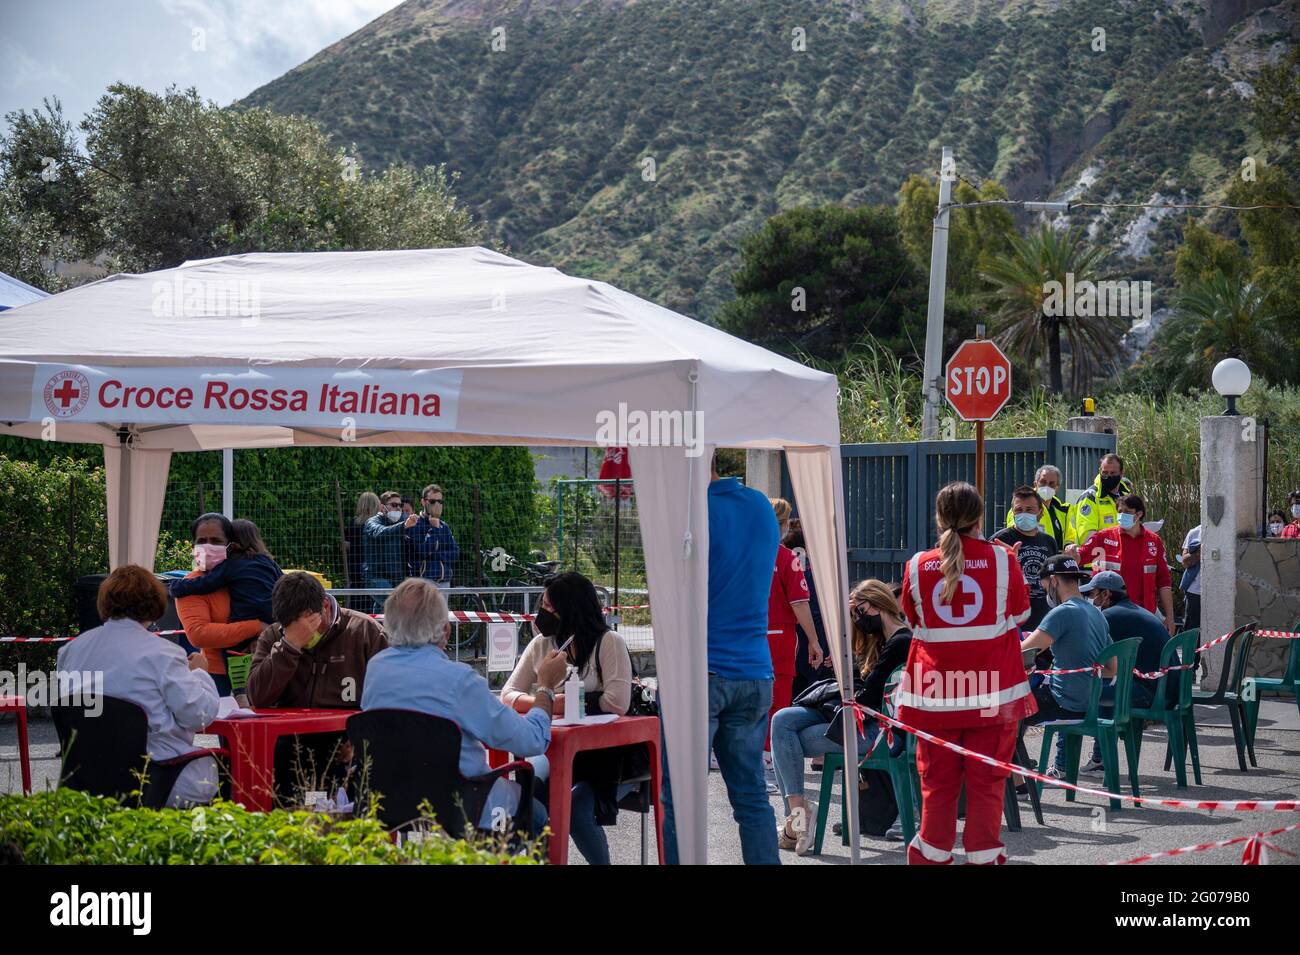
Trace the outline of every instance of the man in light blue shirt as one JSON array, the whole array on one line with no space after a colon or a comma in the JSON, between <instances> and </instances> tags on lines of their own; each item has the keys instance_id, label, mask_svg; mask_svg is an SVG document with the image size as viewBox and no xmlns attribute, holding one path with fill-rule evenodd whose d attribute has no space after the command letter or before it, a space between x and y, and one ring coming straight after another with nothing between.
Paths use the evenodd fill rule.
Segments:
<instances>
[{"instance_id":1,"label":"man in light blue shirt","mask_svg":"<svg viewBox=\"0 0 1300 955\"><path fill-rule=\"evenodd\" d=\"M435 584L425 579L411 578L399 585L384 603L384 624L389 647L368 661L360 709L409 709L454 721L462 732L459 771L467 778L488 773L487 746L523 757L542 755L549 745L554 694L549 688L562 682L567 664L564 655L554 651L538 666L539 687L533 708L522 715L502 703L490 689L486 680L468 665L449 659L444 651L450 631L446 601ZM480 819L480 828L490 828L494 810L499 809L514 817L520 802L520 786L509 779L495 781ZM533 828L539 832L548 818L540 803L534 803Z\"/></svg>"}]
</instances>

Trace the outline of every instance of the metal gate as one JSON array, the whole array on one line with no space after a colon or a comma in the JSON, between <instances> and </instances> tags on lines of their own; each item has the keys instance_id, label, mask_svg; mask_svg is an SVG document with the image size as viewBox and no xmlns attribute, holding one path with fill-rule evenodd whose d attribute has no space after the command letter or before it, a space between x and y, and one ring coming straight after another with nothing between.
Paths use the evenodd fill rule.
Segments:
<instances>
[{"instance_id":1,"label":"metal gate","mask_svg":"<svg viewBox=\"0 0 1300 955\"><path fill-rule=\"evenodd\" d=\"M960 480L975 484L975 441L963 440L842 445L847 544L850 580L874 577L887 582L901 580L902 565L913 554L936 545L933 506L937 492L948 482ZM1043 437L996 439L986 441L985 472L985 534L991 534L1003 526L1015 487L1031 483L1037 468L1049 462L1062 470L1066 501L1072 503L1094 481L1101 456L1116 449L1115 435L1051 430ZM782 471L783 494L796 505L787 474Z\"/></svg>"}]
</instances>

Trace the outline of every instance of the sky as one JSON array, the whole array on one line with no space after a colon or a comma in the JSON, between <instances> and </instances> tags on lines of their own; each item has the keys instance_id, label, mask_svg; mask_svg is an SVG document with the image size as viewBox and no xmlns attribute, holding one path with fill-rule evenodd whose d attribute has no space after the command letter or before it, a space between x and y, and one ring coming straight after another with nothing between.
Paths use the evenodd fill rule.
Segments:
<instances>
[{"instance_id":1,"label":"sky","mask_svg":"<svg viewBox=\"0 0 1300 955\"><path fill-rule=\"evenodd\" d=\"M201 96L225 106L295 66L395 6L401 0L5 0L0 0L0 117L16 109L37 109L45 98L57 96L75 127L112 82L123 81L160 93L171 85L197 88Z\"/></svg>"}]
</instances>

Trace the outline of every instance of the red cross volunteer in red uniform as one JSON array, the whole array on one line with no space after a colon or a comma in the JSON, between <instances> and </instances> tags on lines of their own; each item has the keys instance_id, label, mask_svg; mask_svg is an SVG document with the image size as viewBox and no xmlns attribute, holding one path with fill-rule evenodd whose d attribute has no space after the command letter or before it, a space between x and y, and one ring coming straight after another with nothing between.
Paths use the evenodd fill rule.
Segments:
<instances>
[{"instance_id":1,"label":"red cross volunteer in red uniform","mask_svg":"<svg viewBox=\"0 0 1300 955\"><path fill-rule=\"evenodd\" d=\"M1030 615L1028 588L1012 551L980 538L985 506L976 488L960 481L943 488L936 499L936 521L941 533L938 547L911 557L903 577L902 608L915 629L905 673L897 694L899 720L997 760L1008 761L1013 754L1019 720L1037 711L1023 668L1017 626ZM963 845L967 864L1002 864L1007 857L1000 837L1006 772L918 739L917 762L923 798L921 829L908 848L909 864L951 864L956 835L958 798L965 784L966 808Z\"/></svg>"}]
</instances>

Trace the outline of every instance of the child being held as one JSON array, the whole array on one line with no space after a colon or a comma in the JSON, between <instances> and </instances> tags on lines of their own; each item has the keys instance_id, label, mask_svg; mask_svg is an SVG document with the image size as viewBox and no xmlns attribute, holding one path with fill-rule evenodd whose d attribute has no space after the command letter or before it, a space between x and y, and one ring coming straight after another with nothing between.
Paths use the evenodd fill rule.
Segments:
<instances>
[{"instance_id":1,"label":"child being held","mask_svg":"<svg viewBox=\"0 0 1300 955\"><path fill-rule=\"evenodd\" d=\"M193 550L196 567L202 574L168 582L168 589L172 598L210 594L222 588L228 588L230 601L229 622L259 620L268 625L274 620L271 605L272 589L283 572L270 555L255 524L245 518L232 521L232 538L228 545L196 544Z\"/></svg>"}]
</instances>

